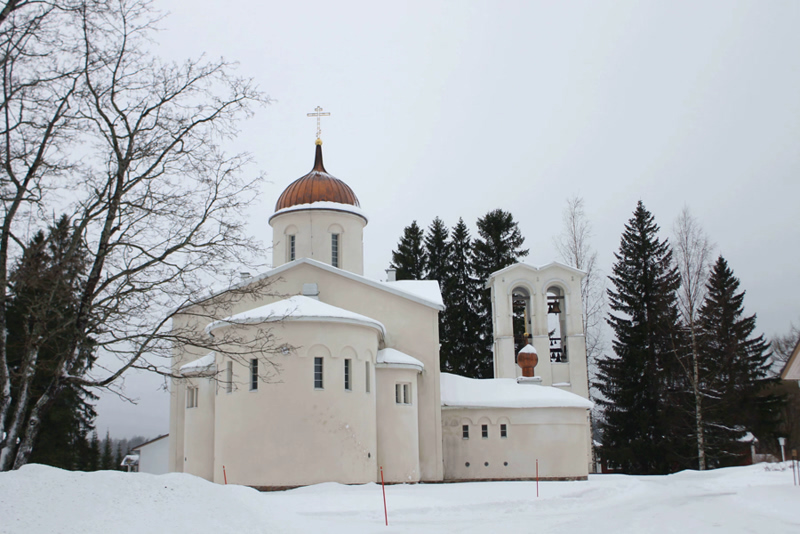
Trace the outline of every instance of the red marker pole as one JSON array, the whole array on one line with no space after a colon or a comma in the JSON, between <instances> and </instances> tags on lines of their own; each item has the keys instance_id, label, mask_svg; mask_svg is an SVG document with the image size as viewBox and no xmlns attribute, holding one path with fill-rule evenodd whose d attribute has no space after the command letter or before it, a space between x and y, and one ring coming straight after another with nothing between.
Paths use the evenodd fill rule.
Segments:
<instances>
[{"instance_id":1,"label":"red marker pole","mask_svg":"<svg viewBox=\"0 0 800 534\"><path fill-rule=\"evenodd\" d=\"M227 479L225 467L223 464L223 468L224 482L226 486L227 484Z\"/></svg>"},{"instance_id":2,"label":"red marker pole","mask_svg":"<svg viewBox=\"0 0 800 534\"><path fill-rule=\"evenodd\" d=\"M388 525L388 514L386 502L385 492L384 477L382 467L381 465L380 469L381 475L381 479L383 495L384 506L385 516L385 523L387 527Z\"/></svg>"},{"instance_id":3,"label":"red marker pole","mask_svg":"<svg viewBox=\"0 0 800 534\"><path fill-rule=\"evenodd\" d=\"M537 499L539 496L539 476L538 463L538 459L536 459L536 493Z\"/></svg>"}]
</instances>

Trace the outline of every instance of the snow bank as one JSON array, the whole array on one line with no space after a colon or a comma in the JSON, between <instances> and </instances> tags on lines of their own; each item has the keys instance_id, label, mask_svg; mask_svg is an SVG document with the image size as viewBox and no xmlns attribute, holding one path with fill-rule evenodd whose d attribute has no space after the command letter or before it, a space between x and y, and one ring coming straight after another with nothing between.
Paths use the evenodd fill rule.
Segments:
<instances>
[{"instance_id":1,"label":"snow bank","mask_svg":"<svg viewBox=\"0 0 800 534\"><path fill-rule=\"evenodd\" d=\"M333 306L309 297L298 295L246 311L211 323L206 327L206 331L211 332L215 329L234 324L238 325L255 324L284 321L302 321L329 322L358 324L375 328L385 335L385 327L381 322L359 314Z\"/></svg>"},{"instance_id":2,"label":"snow bank","mask_svg":"<svg viewBox=\"0 0 800 534\"><path fill-rule=\"evenodd\" d=\"M549 407L582 408L590 409L593 405L590 401L572 393L551 387L526 384L518 384L516 379L472 379L448 373L441 373L441 401L443 406L460 407L493 407L516 408Z\"/></svg>"},{"instance_id":3,"label":"snow bank","mask_svg":"<svg viewBox=\"0 0 800 534\"><path fill-rule=\"evenodd\" d=\"M285 492L259 493L246 487L217 485L186 474L155 475L115 472L75 473L32 464L12 473L0 473L0 533L38 534L65 533L95 534L190 533L194 534L245 533L403 533L566 532L572 534L661 534L699 532L794 534L800 530L800 517L797 506L800 488L793 486L791 470L766 471L763 465L661 476L592 475L586 482L541 482L537 499L535 482L484 482L453 484L426 484L386 486L390 528L385 528L380 484L349 486L326 483Z\"/></svg>"}]
</instances>

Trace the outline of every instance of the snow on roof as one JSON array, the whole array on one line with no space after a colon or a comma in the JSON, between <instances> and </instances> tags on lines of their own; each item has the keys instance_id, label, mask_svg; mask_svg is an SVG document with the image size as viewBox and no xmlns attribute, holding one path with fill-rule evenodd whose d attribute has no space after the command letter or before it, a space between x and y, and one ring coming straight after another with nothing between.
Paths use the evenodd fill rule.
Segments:
<instances>
[{"instance_id":1,"label":"snow on roof","mask_svg":"<svg viewBox=\"0 0 800 534\"><path fill-rule=\"evenodd\" d=\"M270 220L276 216L285 213L303 210L330 210L351 213L361 217L368 222L368 218L364 212L357 206L328 201L318 201L313 203L293 205L277 211L270 217Z\"/></svg>"},{"instance_id":2,"label":"snow on roof","mask_svg":"<svg viewBox=\"0 0 800 534\"><path fill-rule=\"evenodd\" d=\"M439 282L434 280L402 280L398 281L384 281L380 282L382 285L400 290L404 292L418 297L428 302L434 303L443 310L444 304L439 284Z\"/></svg>"},{"instance_id":3,"label":"snow on roof","mask_svg":"<svg viewBox=\"0 0 800 534\"><path fill-rule=\"evenodd\" d=\"M129 466L138 465L139 461L139 455L126 455L123 459L120 464L120 466Z\"/></svg>"},{"instance_id":4,"label":"snow on roof","mask_svg":"<svg viewBox=\"0 0 800 534\"><path fill-rule=\"evenodd\" d=\"M183 375L198 374L214 370L213 368L215 364L215 354L213 351L198 359L181 366L179 372Z\"/></svg>"},{"instance_id":5,"label":"snow on roof","mask_svg":"<svg viewBox=\"0 0 800 534\"><path fill-rule=\"evenodd\" d=\"M552 387L526 384L518 384L515 379L472 379L448 373L441 373L441 401L443 406L460 407L482 407L523 408L546 407L581 408L590 409L593 405L590 401L575 394Z\"/></svg>"},{"instance_id":6,"label":"snow on roof","mask_svg":"<svg viewBox=\"0 0 800 534\"><path fill-rule=\"evenodd\" d=\"M209 333L218 328L231 325L259 324L269 322L292 321L325 322L356 324L374 328L384 335L386 331L384 326L381 322L347 310L333 306L312 298L300 295L296 295L286 299L252 309L209 324L205 329Z\"/></svg>"},{"instance_id":7,"label":"snow on roof","mask_svg":"<svg viewBox=\"0 0 800 534\"><path fill-rule=\"evenodd\" d=\"M410 368L415 368L421 371L424 369L423 363L411 356L395 349L389 348L378 351L376 361L376 367Z\"/></svg>"}]
</instances>

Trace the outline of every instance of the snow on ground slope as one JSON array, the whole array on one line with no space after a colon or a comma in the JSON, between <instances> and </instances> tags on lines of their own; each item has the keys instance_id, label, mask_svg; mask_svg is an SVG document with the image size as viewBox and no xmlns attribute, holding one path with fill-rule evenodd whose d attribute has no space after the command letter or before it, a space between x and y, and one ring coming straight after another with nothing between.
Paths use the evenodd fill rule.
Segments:
<instances>
[{"instance_id":1,"label":"snow on ground slope","mask_svg":"<svg viewBox=\"0 0 800 534\"><path fill-rule=\"evenodd\" d=\"M260 493L245 487L215 485L185 474L157 475L112 472L74 473L32 464L12 473L0 473L0 533L193 533L241 532L246 533L284 533L321 531L327 534L373 532L454 533L513 532L567 532L571 534L636 533L800 533L800 487L793 486L791 470L767 471L763 465L704 472L684 472L664 477L638 477L618 475L597 475L584 482L542 482L538 499L535 482L497 482L387 486L390 526L385 528L380 485L345 486L329 483L275 493Z\"/></svg>"}]
</instances>

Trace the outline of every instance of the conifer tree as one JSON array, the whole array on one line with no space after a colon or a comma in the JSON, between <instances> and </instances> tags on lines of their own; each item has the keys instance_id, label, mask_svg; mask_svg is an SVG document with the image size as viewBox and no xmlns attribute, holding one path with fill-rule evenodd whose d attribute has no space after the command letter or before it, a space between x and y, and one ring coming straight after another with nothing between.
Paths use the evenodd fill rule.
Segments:
<instances>
[{"instance_id":1,"label":"conifer tree","mask_svg":"<svg viewBox=\"0 0 800 534\"><path fill-rule=\"evenodd\" d=\"M474 356L481 354L482 346L479 336L479 331L482 323L478 310L477 296L480 292L473 261L472 242L468 228L461 217L451 233L450 268L450 276L446 278L442 289L447 312L445 316L445 336L440 336L440 363L442 371L451 372L470 377L480 377L484 371L481 361Z\"/></svg>"},{"instance_id":2,"label":"conifer tree","mask_svg":"<svg viewBox=\"0 0 800 534\"><path fill-rule=\"evenodd\" d=\"M116 452L114 460L114 464L113 469L121 471L126 470L122 466L122 462L124 458L122 447L122 441L117 442Z\"/></svg>"},{"instance_id":3,"label":"conifer tree","mask_svg":"<svg viewBox=\"0 0 800 534\"><path fill-rule=\"evenodd\" d=\"M673 264L671 251L667 240L658 240L659 226L640 200L632 217L626 225L610 279L614 288L607 290L611 311L607 320L614 332L613 348L616 355L598 359L598 387L603 396L597 401L605 408L602 441L604 458L613 462L625 472L635 474L667 473L676 460L673 419L675 412L670 405L671 392L676 387L677 363L674 353L676 345L678 313L676 292L680 283L679 273Z\"/></svg>"},{"instance_id":4,"label":"conifer tree","mask_svg":"<svg viewBox=\"0 0 800 534\"><path fill-rule=\"evenodd\" d=\"M96 471L100 469L101 459L101 455L99 439L96 431L93 431L89 443L88 460L87 471Z\"/></svg>"},{"instance_id":5,"label":"conifer tree","mask_svg":"<svg viewBox=\"0 0 800 534\"><path fill-rule=\"evenodd\" d=\"M744 316L744 291L739 290L740 282L721 255L715 263L708 281L706 298L699 314L702 331L701 348L703 373L706 378L703 388L706 411L705 432L708 445L707 455L709 466L714 467L738 464L737 440L749 431L767 441L772 439L771 432L776 428L779 403L774 396L760 394L768 382L767 378L771 362L769 345L762 335L755 337L756 315Z\"/></svg>"},{"instance_id":6,"label":"conifer tree","mask_svg":"<svg viewBox=\"0 0 800 534\"><path fill-rule=\"evenodd\" d=\"M107 429L107 433L103 444L100 463L103 470L109 470L113 469L114 459L112 444L109 431Z\"/></svg>"},{"instance_id":7,"label":"conifer tree","mask_svg":"<svg viewBox=\"0 0 800 534\"><path fill-rule=\"evenodd\" d=\"M420 280L425 279L427 257L423 245L424 234L422 229L418 226L416 221L413 221L411 225L405 228L399 243L397 250L392 252L392 268L396 269L396 274L397 280Z\"/></svg>"},{"instance_id":8,"label":"conifer tree","mask_svg":"<svg viewBox=\"0 0 800 534\"><path fill-rule=\"evenodd\" d=\"M530 252L522 247L524 239L511 213L496 208L477 220L478 236L473 245L475 271L479 286L478 311L481 317L481 323L479 331L480 349L475 356L475 371L477 377L488 378L493 377L491 300L489 291L484 288L489 276L494 272L516 263Z\"/></svg>"},{"instance_id":9,"label":"conifer tree","mask_svg":"<svg viewBox=\"0 0 800 534\"><path fill-rule=\"evenodd\" d=\"M448 238L449 231L442 220L437 216L428 229L424 239L424 244L426 260L425 278L429 280L436 280L441 282L445 280L448 276L450 268L450 243Z\"/></svg>"}]
</instances>

